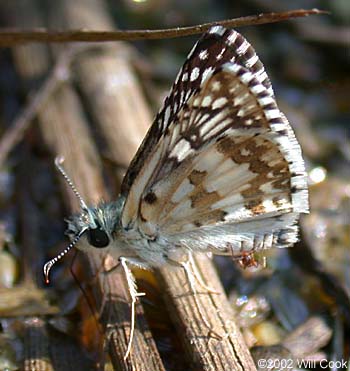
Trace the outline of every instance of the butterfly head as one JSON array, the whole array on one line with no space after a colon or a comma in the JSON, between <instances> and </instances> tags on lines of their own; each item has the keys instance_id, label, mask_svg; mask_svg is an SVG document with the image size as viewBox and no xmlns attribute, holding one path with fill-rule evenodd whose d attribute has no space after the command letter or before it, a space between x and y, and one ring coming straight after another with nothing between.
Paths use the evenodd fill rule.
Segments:
<instances>
[{"instance_id":1,"label":"butterfly head","mask_svg":"<svg viewBox=\"0 0 350 371\"><path fill-rule=\"evenodd\" d=\"M43 269L46 283L49 283L49 273L53 265L64 257L77 243L82 237L86 237L89 245L94 248L101 249L108 248L113 239L112 235L116 224L118 221L117 215L119 215L118 211L120 207L118 202L109 204L103 203L94 208L88 207L84 201L71 180L66 173L62 166L63 158L56 158L55 163L58 170L63 176L78 199L81 207L81 212L66 220L68 227L66 234L71 238L71 243L60 253L45 264ZM80 249L85 250L87 245L84 243Z\"/></svg>"},{"instance_id":2,"label":"butterfly head","mask_svg":"<svg viewBox=\"0 0 350 371\"><path fill-rule=\"evenodd\" d=\"M87 207L82 209L81 213L73 216L66 220L68 227L66 233L72 241L79 236L79 238L85 236L88 242L91 247L99 249L106 248L110 245L113 240L113 234L116 228L116 224L118 223L118 216L120 213L119 201L115 203L102 203L93 208Z\"/></svg>"}]
</instances>

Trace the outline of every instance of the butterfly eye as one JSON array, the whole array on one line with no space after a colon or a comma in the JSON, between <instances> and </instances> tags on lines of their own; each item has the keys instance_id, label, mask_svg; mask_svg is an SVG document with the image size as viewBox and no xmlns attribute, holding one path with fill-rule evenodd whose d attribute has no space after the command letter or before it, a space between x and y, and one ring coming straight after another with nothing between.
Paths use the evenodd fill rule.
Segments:
<instances>
[{"instance_id":1,"label":"butterfly eye","mask_svg":"<svg viewBox=\"0 0 350 371\"><path fill-rule=\"evenodd\" d=\"M97 248L102 248L108 246L109 242L109 238L107 234L103 230L99 228L94 228L96 229L89 229L87 232L87 237L89 244Z\"/></svg>"}]
</instances>

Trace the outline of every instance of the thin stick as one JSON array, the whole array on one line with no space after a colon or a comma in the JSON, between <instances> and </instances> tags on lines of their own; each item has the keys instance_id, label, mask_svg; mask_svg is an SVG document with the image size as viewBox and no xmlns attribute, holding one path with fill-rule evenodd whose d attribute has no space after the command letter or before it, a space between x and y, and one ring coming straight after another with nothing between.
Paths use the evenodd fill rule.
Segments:
<instances>
[{"instance_id":1,"label":"thin stick","mask_svg":"<svg viewBox=\"0 0 350 371\"><path fill-rule=\"evenodd\" d=\"M329 12L317 9L300 9L296 10L284 12L263 13L256 15L206 23L194 26L155 30L100 31L84 30L71 30L65 31L53 30L49 30L42 28L23 30L9 29L2 29L0 32L0 46L11 46L31 42L65 43L66 42L91 42L124 41L128 41L144 39L159 39L181 37L191 35L199 34L204 32L214 25L222 25L226 27L237 27L278 22L300 17L304 17L312 15L329 14Z\"/></svg>"}]
</instances>

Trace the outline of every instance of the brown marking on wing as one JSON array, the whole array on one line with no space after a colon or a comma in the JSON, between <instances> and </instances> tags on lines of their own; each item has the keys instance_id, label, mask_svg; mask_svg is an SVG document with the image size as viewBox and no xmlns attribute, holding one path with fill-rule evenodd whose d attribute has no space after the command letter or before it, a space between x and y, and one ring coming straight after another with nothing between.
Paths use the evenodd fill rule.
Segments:
<instances>
[{"instance_id":1,"label":"brown marking on wing","mask_svg":"<svg viewBox=\"0 0 350 371\"><path fill-rule=\"evenodd\" d=\"M202 183L205 177L207 176L207 172L203 171L201 171L194 169L190 174L188 178L189 178L190 183L196 186Z\"/></svg>"},{"instance_id":2,"label":"brown marking on wing","mask_svg":"<svg viewBox=\"0 0 350 371\"><path fill-rule=\"evenodd\" d=\"M196 226L199 227L203 225L210 225L214 223L217 223L221 221L224 221L225 215L227 214L225 211L217 209L218 210L212 210L209 212L205 214L197 216L196 220L192 223Z\"/></svg>"},{"instance_id":3,"label":"brown marking on wing","mask_svg":"<svg viewBox=\"0 0 350 371\"><path fill-rule=\"evenodd\" d=\"M257 175L248 183L250 187L242 191L242 197L249 198L255 197L254 201L250 201L246 204L247 208L251 208L254 213L263 213L264 209L262 203L262 197L264 192L261 188L262 185L270 183L273 188L282 191L286 191L290 188L290 184L289 180L291 176L288 164L283 155L279 151L277 146L268 140L258 136L253 136L239 143L233 137L226 137L217 143L216 147L219 152L230 158L237 164L249 163L249 171ZM263 157L270 153L274 153L274 159L279 159L278 163L271 165ZM260 196L259 199L255 196Z\"/></svg>"},{"instance_id":4,"label":"brown marking on wing","mask_svg":"<svg viewBox=\"0 0 350 371\"><path fill-rule=\"evenodd\" d=\"M258 199L251 200L245 203L246 207L251 210L251 212L255 215L257 215L262 214L266 212L266 210L262 202L263 202L263 199L261 198L256 198Z\"/></svg>"}]
</instances>

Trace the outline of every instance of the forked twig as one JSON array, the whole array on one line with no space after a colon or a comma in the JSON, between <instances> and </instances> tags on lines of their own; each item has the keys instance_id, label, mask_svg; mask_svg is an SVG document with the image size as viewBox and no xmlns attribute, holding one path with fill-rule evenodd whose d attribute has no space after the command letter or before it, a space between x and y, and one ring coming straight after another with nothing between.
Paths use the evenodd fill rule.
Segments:
<instances>
[{"instance_id":1,"label":"forked twig","mask_svg":"<svg viewBox=\"0 0 350 371\"><path fill-rule=\"evenodd\" d=\"M199 25L184 27L178 27L169 29L147 30L126 30L104 31L80 30L48 30L44 28L30 29L26 30L4 29L0 30L0 46L12 46L18 44L33 42L66 43L64 42L97 42L120 41L128 41L144 39L160 39L180 37L198 34L205 32L211 27L215 25L221 25L229 28L278 22L300 17L304 17L312 15L329 14L329 12L317 9L300 9L296 10L284 12L263 13L256 15L206 23Z\"/></svg>"}]
</instances>

